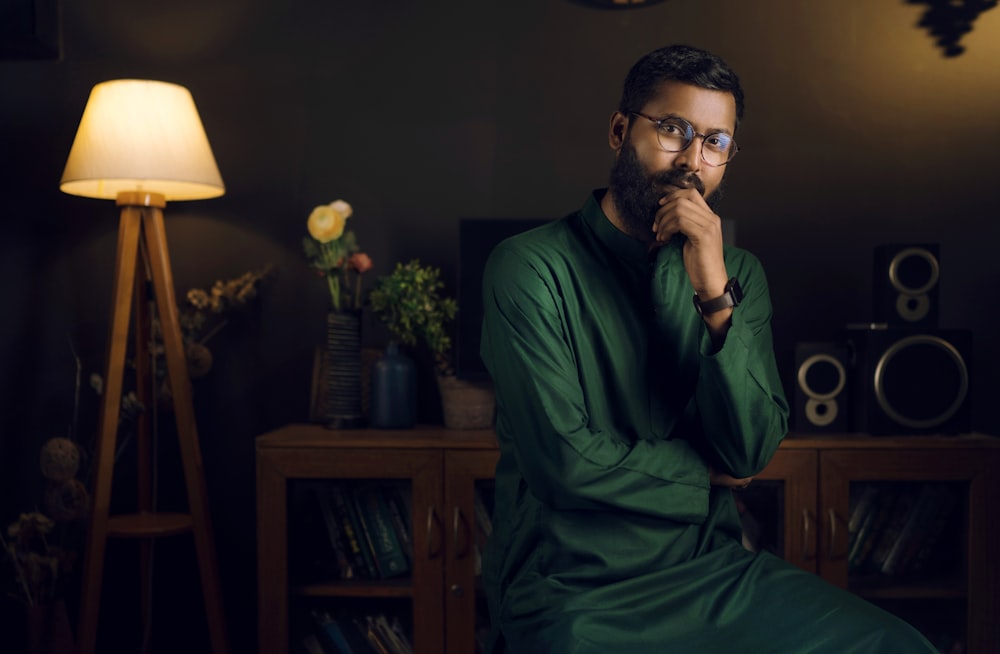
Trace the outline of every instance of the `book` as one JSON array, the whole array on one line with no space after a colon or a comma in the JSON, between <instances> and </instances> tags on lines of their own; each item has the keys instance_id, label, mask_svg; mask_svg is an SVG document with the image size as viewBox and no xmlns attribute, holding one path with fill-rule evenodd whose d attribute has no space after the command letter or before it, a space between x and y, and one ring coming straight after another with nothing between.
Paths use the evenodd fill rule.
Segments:
<instances>
[{"instance_id":1,"label":"book","mask_svg":"<svg viewBox=\"0 0 1000 654\"><path fill-rule=\"evenodd\" d=\"M368 546L360 530L348 489L343 484L333 484L329 488L334 510L340 521L352 562L352 566L355 572L355 576L369 579L378 577L368 553Z\"/></svg>"},{"instance_id":2,"label":"book","mask_svg":"<svg viewBox=\"0 0 1000 654\"><path fill-rule=\"evenodd\" d=\"M405 491L397 485L384 487L385 499L391 515L397 538L409 564L412 566L413 558L413 551L411 517L407 511L408 505L400 495Z\"/></svg>"},{"instance_id":3,"label":"book","mask_svg":"<svg viewBox=\"0 0 1000 654\"><path fill-rule=\"evenodd\" d=\"M328 654L315 634L309 633L304 636L302 641L305 654Z\"/></svg>"},{"instance_id":4,"label":"book","mask_svg":"<svg viewBox=\"0 0 1000 654\"><path fill-rule=\"evenodd\" d=\"M477 489L474 494L474 504L476 519L480 527L486 536L490 536L492 532L492 521L490 509L488 508L480 490Z\"/></svg>"},{"instance_id":5,"label":"book","mask_svg":"<svg viewBox=\"0 0 1000 654\"><path fill-rule=\"evenodd\" d=\"M848 532L853 535L857 533L863 521L873 508L879 493L879 486L874 484L864 484L851 487L850 498L851 508L848 523Z\"/></svg>"},{"instance_id":6,"label":"book","mask_svg":"<svg viewBox=\"0 0 1000 654\"><path fill-rule=\"evenodd\" d=\"M398 616L394 616L389 622L389 626L396 639L400 644L401 648L405 654L412 654L413 648L409 637Z\"/></svg>"},{"instance_id":7,"label":"book","mask_svg":"<svg viewBox=\"0 0 1000 654\"><path fill-rule=\"evenodd\" d=\"M897 489L891 485L887 485L880 488L873 510L869 512L859 530L855 544L849 555L848 565L851 572L861 572L867 569L876 545L889 520L896 503Z\"/></svg>"},{"instance_id":8,"label":"book","mask_svg":"<svg viewBox=\"0 0 1000 654\"><path fill-rule=\"evenodd\" d=\"M476 489L474 493L475 531L475 573L477 577L482 574L482 556L492 531L492 522L490 512L485 502L479 489Z\"/></svg>"},{"instance_id":9,"label":"book","mask_svg":"<svg viewBox=\"0 0 1000 654\"><path fill-rule=\"evenodd\" d=\"M931 484L922 484L919 489L914 503L908 510L904 525L893 543L881 565L881 571L888 575L895 575L901 573L903 560L921 530L921 523L925 518L928 505L932 500Z\"/></svg>"},{"instance_id":10,"label":"book","mask_svg":"<svg viewBox=\"0 0 1000 654\"><path fill-rule=\"evenodd\" d=\"M895 500L891 511L874 544L868 560L868 569L877 572L881 572L881 568L889 552L902 531L918 493L917 486L907 483L893 484L895 488Z\"/></svg>"},{"instance_id":11,"label":"book","mask_svg":"<svg viewBox=\"0 0 1000 654\"><path fill-rule=\"evenodd\" d=\"M881 495L879 485L867 484L856 490L852 488L851 493L852 507L849 515L848 526L849 537L848 554L849 568L856 568L863 541L871 537L871 527L877 514L880 495Z\"/></svg>"},{"instance_id":12,"label":"book","mask_svg":"<svg viewBox=\"0 0 1000 654\"><path fill-rule=\"evenodd\" d=\"M350 547L342 530L341 523L335 511L332 500L325 484L314 484L313 488L323 519L332 550L335 556L340 579L352 579L356 577L354 568L348 556Z\"/></svg>"},{"instance_id":13,"label":"book","mask_svg":"<svg viewBox=\"0 0 1000 654\"><path fill-rule=\"evenodd\" d=\"M396 577L410 572L409 562L403 551L396 534L390 510L386 503L384 494L378 486L367 484L356 487L355 492L359 516L363 531L367 534L376 566L382 578Z\"/></svg>"},{"instance_id":14,"label":"book","mask_svg":"<svg viewBox=\"0 0 1000 654\"><path fill-rule=\"evenodd\" d=\"M396 654L388 649L387 645L383 643L381 639L375 630L369 616L362 617L358 616L353 619L356 626L361 633L365 636L373 651L377 654Z\"/></svg>"},{"instance_id":15,"label":"book","mask_svg":"<svg viewBox=\"0 0 1000 654\"><path fill-rule=\"evenodd\" d=\"M325 641L327 645L326 649L330 650L334 654L356 654L354 650L347 641L338 622L332 618L328 612L314 609L310 613L317 627L325 637Z\"/></svg>"},{"instance_id":16,"label":"book","mask_svg":"<svg viewBox=\"0 0 1000 654\"><path fill-rule=\"evenodd\" d=\"M412 654L412 648L399 627L394 628L384 614L367 615L365 619L371 639L377 642L387 654Z\"/></svg>"},{"instance_id":17,"label":"book","mask_svg":"<svg viewBox=\"0 0 1000 654\"><path fill-rule=\"evenodd\" d=\"M941 538L958 500L957 492L951 485L944 483L940 483L931 485L932 498L921 521L922 530L913 546L908 551L901 565L902 571L909 573L922 571L932 556Z\"/></svg>"}]
</instances>

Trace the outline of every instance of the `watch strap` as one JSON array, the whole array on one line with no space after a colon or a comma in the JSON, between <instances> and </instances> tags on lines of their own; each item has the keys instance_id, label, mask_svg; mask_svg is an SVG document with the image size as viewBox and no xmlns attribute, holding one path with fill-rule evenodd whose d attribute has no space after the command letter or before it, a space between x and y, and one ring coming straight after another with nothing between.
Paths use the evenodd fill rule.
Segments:
<instances>
[{"instance_id":1,"label":"watch strap","mask_svg":"<svg viewBox=\"0 0 1000 654\"><path fill-rule=\"evenodd\" d=\"M700 315L708 315L732 307L737 307L742 299L742 291L737 280L734 276L728 280L723 295L706 301L700 301L698 295L693 296L693 302L696 309Z\"/></svg>"}]
</instances>

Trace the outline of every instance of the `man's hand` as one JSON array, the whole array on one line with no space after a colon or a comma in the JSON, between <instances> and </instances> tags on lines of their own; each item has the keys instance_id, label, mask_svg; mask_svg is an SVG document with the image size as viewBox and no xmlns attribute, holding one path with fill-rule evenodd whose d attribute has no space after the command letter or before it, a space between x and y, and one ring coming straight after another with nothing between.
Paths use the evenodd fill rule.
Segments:
<instances>
[{"instance_id":1,"label":"man's hand","mask_svg":"<svg viewBox=\"0 0 1000 654\"><path fill-rule=\"evenodd\" d=\"M684 234L687 238L683 248L684 265L696 294L704 300L720 297L724 292L728 277L723 256L723 237L720 217L712 211L699 191L695 187L681 188L670 186L670 190L660 201L653 227L656 243L666 243L676 233Z\"/></svg>"},{"instance_id":2,"label":"man's hand","mask_svg":"<svg viewBox=\"0 0 1000 654\"><path fill-rule=\"evenodd\" d=\"M713 467L709 467L710 484L713 486L720 486L724 487L744 489L748 487L754 477L742 478L735 478L730 475L716 471Z\"/></svg>"}]
</instances>

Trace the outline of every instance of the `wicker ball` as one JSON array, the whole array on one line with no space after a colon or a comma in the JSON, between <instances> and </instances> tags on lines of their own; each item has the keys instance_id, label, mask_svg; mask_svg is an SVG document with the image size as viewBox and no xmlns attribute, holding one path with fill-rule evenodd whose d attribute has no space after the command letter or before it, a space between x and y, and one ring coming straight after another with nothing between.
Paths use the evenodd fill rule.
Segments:
<instances>
[{"instance_id":1,"label":"wicker ball","mask_svg":"<svg viewBox=\"0 0 1000 654\"><path fill-rule=\"evenodd\" d=\"M52 481L61 482L75 477L79 469L80 461L80 452L75 443L67 438L57 437L49 440L43 445L40 455L40 465L42 473L46 478Z\"/></svg>"},{"instance_id":2,"label":"wicker ball","mask_svg":"<svg viewBox=\"0 0 1000 654\"><path fill-rule=\"evenodd\" d=\"M45 503L48 514L54 521L67 521L79 519L85 516L89 506L89 494L82 482L74 478L60 483L51 484L45 495Z\"/></svg>"},{"instance_id":3,"label":"wicker ball","mask_svg":"<svg viewBox=\"0 0 1000 654\"><path fill-rule=\"evenodd\" d=\"M213 361L213 356L211 351L203 345L196 343L191 343L186 346L185 351L188 367L189 376L193 379L203 377L212 369Z\"/></svg>"}]
</instances>

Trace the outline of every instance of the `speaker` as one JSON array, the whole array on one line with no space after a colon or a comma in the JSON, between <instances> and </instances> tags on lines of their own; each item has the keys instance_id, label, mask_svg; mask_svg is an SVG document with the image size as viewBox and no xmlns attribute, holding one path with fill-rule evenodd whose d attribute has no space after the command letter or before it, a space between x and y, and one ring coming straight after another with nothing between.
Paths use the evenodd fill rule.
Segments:
<instances>
[{"instance_id":1,"label":"speaker","mask_svg":"<svg viewBox=\"0 0 1000 654\"><path fill-rule=\"evenodd\" d=\"M880 245L875 248L873 259L873 307L874 321L892 326L930 328L938 325L938 292L940 271L939 248L938 244L918 244L914 245Z\"/></svg>"},{"instance_id":2,"label":"speaker","mask_svg":"<svg viewBox=\"0 0 1000 654\"><path fill-rule=\"evenodd\" d=\"M876 435L947 434L968 433L971 429L970 391L972 346L971 330L905 330L877 327L864 329L848 330L847 340L851 359L851 430Z\"/></svg>"},{"instance_id":3,"label":"speaker","mask_svg":"<svg viewBox=\"0 0 1000 654\"><path fill-rule=\"evenodd\" d=\"M795 391L792 430L799 433L843 433L849 430L848 415L849 411L847 387L849 376L847 343L825 342L800 342L795 345Z\"/></svg>"}]
</instances>

